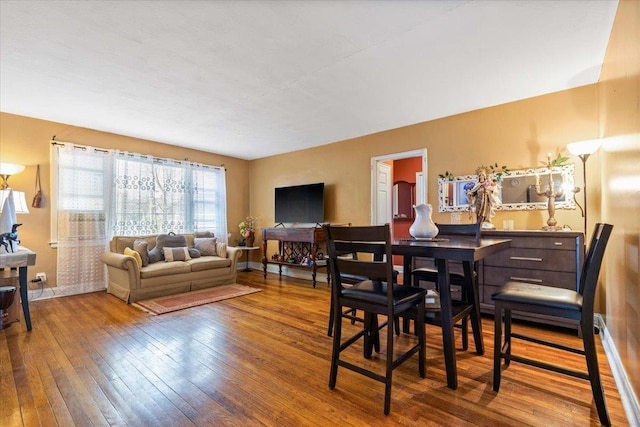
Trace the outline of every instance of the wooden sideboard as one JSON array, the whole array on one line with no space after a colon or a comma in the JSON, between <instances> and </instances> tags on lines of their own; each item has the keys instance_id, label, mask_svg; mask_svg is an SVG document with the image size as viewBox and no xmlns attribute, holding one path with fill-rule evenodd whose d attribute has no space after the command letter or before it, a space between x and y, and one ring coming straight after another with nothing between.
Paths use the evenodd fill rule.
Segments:
<instances>
[{"instance_id":1,"label":"wooden sideboard","mask_svg":"<svg viewBox=\"0 0 640 427\"><path fill-rule=\"evenodd\" d=\"M547 231L527 230L501 231L482 231L482 237L511 239L511 246L509 250L487 257L482 261L479 276L480 307L483 312L494 314L494 307L491 296L501 285L510 280L549 285L575 290L579 287L581 270L584 256L584 238L582 232L566 231L551 232ZM578 324L567 320L532 314L520 314L515 311L512 317L548 324L578 329Z\"/></svg>"},{"instance_id":2,"label":"wooden sideboard","mask_svg":"<svg viewBox=\"0 0 640 427\"><path fill-rule=\"evenodd\" d=\"M327 266L326 259L317 259L318 255L319 244L325 242L324 230L319 227L294 228L276 227L271 228L261 228L263 239L263 268L264 276L266 279L268 263L278 265L280 277L282 274L282 266L299 268L311 270L313 287L316 287L316 274L318 268L322 268ZM275 255L276 259L272 255L268 254L268 240L278 241L278 251Z\"/></svg>"}]
</instances>

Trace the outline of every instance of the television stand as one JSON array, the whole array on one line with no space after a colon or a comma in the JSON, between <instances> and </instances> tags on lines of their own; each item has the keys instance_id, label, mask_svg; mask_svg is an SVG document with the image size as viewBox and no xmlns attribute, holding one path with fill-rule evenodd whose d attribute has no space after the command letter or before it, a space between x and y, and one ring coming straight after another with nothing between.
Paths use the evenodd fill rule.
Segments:
<instances>
[{"instance_id":1,"label":"television stand","mask_svg":"<svg viewBox=\"0 0 640 427\"><path fill-rule=\"evenodd\" d=\"M263 267L264 279L267 275L267 268L268 264L278 265L280 278L282 275L282 266L292 267L305 269L311 271L313 287L316 287L316 274L318 268L328 267L325 259L317 259L319 244L325 242L324 229L317 227L308 227L302 228L298 227L286 228L271 227L273 228L261 228L263 239ZM273 258L267 253L269 240L278 241L278 251ZM330 279L327 275L327 283Z\"/></svg>"}]
</instances>

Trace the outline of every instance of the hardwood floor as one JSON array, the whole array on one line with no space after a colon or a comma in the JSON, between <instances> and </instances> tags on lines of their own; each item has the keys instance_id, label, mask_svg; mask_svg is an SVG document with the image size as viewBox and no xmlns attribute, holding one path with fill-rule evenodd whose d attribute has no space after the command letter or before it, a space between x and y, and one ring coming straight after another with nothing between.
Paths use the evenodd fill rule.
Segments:
<instances>
[{"instance_id":1,"label":"hardwood floor","mask_svg":"<svg viewBox=\"0 0 640 427\"><path fill-rule=\"evenodd\" d=\"M483 319L486 355L476 356L472 342L468 352L458 351L459 389L447 389L439 328L427 326L427 379L420 379L415 357L394 371L391 411L389 417L383 414L384 385L354 373L339 369L336 390L328 390L331 339L326 334L330 291L324 282L314 289L308 281L269 275L266 281L259 272L239 273L239 283L262 288L263 292L154 317L103 292L31 302L33 330L28 333L22 321L0 332L0 425L5 426L267 426L457 425L499 426L503 425L578 426L599 425L588 382L513 363L504 373L499 394L492 391L493 319ZM610 417L614 426L628 425L614 381L599 340L600 363ZM579 343L577 336L558 331L540 330L541 336L554 336L566 343ZM522 344L528 351L547 355L532 344ZM409 345L413 337L402 335L398 345ZM368 363L385 368L376 354ZM361 352L353 351L353 360L362 363ZM582 369L583 362L576 356L574 367Z\"/></svg>"}]
</instances>

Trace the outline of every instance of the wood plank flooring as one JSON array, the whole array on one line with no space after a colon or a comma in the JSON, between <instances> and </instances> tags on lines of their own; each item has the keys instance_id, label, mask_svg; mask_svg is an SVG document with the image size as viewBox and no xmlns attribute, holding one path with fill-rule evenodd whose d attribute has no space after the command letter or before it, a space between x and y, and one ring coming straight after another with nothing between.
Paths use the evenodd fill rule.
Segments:
<instances>
[{"instance_id":1,"label":"wood plank flooring","mask_svg":"<svg viewBox=\"0 0 640 427\"><path fill-rule=\"evenodd\" d=\"M504 373L499 394L492 391L493 319L483 319L486 355L476 356L472 342L469 351L458 351L458 390L447 389L439 328L427 326L427 379L420 379L415 357L394 372L391 415L383 415L383 385L350 371L339 370L336 390L328 390L331 339L326 334L330 291L324 282L314 289L309 281L269 275L265 281L261 272L239 273L239 283L263 288L263 292L154 317L103 292L31 302L33 330L28 333L22 321L0 332L0 426L362 426L367 425L436 426L584 426L599 425L588 382L513 363ZM602 375L610 417L614 426L628 425L614 381L598 339ZM554 337L566 343L579 343L578 337L565 331L540 330L540 336ZM377 355L365 362L355 348L352 360L385 369L382 359ZM554 355L525 342L518 347L552 359ZM410 345L414 337L402 334L397 345ZM582 370L582 360L577 357L566 362ZM355 328L345 322L345 329Z\"/></svg>"}]
</instances>

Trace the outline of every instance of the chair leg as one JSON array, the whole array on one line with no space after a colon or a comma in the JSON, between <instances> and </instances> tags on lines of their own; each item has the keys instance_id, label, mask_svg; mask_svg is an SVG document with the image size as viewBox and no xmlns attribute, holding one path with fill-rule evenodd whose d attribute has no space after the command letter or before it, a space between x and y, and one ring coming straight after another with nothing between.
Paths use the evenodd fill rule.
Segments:
<instances>
[{"instance_id":1,"label":"chair leg","mask_svg":"<svg viewBox=\"0 0 640 427\"><path fill-rule=\"evenodd\" d=\"M379 351L379 337L378 330L377 315L371 313L365 312L364 315L364 327L365 331L364 338L364 356L367 360L371 358L374 346L375 346L377 351Z\"/></svg>"},{"instance_id":2,"label":"chair leg","mask_svg":"<svg viewBox=\"0 0 640 427\"><path fill-rule=\"evenodd\" d=\"M512 345L511 338L512 325L511 310L506 308L504 310L504 331L505 335L504 337L505 349L504 356L505 362L505 366L510 366L511 346Z\"/></svg>"},{"instance_id":3,"label":"chair leg","mask_svg":"<svg viewBox=\"0 0 640 427\"><path fill-rule=\"evenodd\" d=\"M607 426L611 425L607 411L603 388L601 383L596 349L593 322L583 319L581 323L586 362L593 395L601 425Z\"/></svg>"},{"instance_id":4,"label":"chair leg","mask_svg":"<svg viewBox=\"0 0 640 427\"><path fill-rule=\"evenodd\" d=\"M468 348L468 324L469 316L465 316L462 320L462 326L461 330L462 338L462 347L465 352Z\"/></svg>"},{"instance_id":5,"label":"chair leg","mask_svg":"<svg viewBox=\"0 0 640 427\"><path fill-rule=\"evenodd\" d=\"M330 376L329 387L332 391L335 387L337 378L338 362L340 354L341 329L342 323L342 317L339 313L341 309L338 306L338 314L336 317L334 314L334 325L332 353L331 361ZM336 311L335 310L332 306L332 311Z\"/></svg>"},{"instance_id":6,"label":"chair leg","mask_svg":"<svg viewBox=\"0 0 640 427\"><path fill-rule=\"evenodd\" d=\"M330 338L332 336L334 324L334 319L333 302L331 305L329 316L328 329L327 334Z\"/></svg>"},{"instance_id":7,"label":"chair leg","mask_svg":"<svg viewBox=\"0 0 640 427\"><path fill-rule=\"evenodd\" d=\"M494 322L494 361L493 384L493 390L497 392L499 391L501 378L501 357L502 336L501 338L502 330L502 309L497 301L495 305Z\"/></svg>"},{"instance_id":8,"label":"chair leg","mask_svg":"<svg viewBox=\"0 0 640 427\"><path fill-rule=\"evenodd\" d=\"M392 378L393 370L393 357L394 331L392 327L388 323L387 328L386 370L385 381L385 388L384 411L385 415L388 415L390 411L391 395Z\"/></svg>"},{"instance_id":9,"label":"chair leg","mask_svg":"<svg viewBox=\"0 0 640 427\"><path fill-rule=\"evenodd\" d=\"M418 338L420 347L419 348L419 371L421 378L426 378L426 338L425 317L425 313L424 306L420 305L419 304L417 312L417 319L415 323L419 325Z\"/></svg>"}]
</instances>

